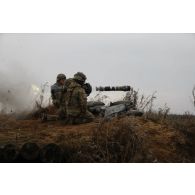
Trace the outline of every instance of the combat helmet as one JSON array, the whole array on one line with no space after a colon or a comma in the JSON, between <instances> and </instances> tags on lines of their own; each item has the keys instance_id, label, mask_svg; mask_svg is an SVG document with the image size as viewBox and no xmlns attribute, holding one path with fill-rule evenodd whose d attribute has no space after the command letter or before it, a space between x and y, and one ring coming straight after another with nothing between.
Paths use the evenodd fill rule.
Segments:
<instances>
[{"instance_id":1,"label":"combat helmet","mask_svg":"<svg viewBox=\"0 0 195 195\"><path fill-rule=\"evenodd\" d=\"M57 77L57 81L58 81L62 79L66 79L66 76L65 75L61 73L62 74L58 74Z\"/></svg>"},{"instance_id":2,"label":"combat helmet","mask_svg":"<svg viewBox=\"0 0 195 195\"><path fill-rule=\"evenodd\" d=\"M87 78L85 74L81 72L77 72L74 76L74 79L82 82L85 82Z\"/></svg>"}]
</instances>

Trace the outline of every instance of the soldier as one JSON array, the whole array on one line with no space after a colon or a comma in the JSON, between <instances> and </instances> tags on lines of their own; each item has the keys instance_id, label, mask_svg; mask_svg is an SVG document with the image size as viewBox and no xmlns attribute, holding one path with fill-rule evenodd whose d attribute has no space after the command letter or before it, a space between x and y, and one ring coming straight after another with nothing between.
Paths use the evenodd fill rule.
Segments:
<instances>
[{"instance_id":1,"label":"soldier","mask_svg":"<svg viewBox=\"0 0 195 195\"><path fill-rule=\"evenodd\" d=\"M73 82L74 81L73 78L69 78L67 79L66 79L65 83L65 87L68 88L72 81Z\"/></svg>"},{"instance_id":2,"label":"soldier","mask_svg":"<svg viewBox=\"0 0 195 195\"><path fill-rule=\"evenodd\" d=\"M82 86L85 91L88 97L91 93L92 91L92 85L91 87L90 83L84 83ZM68 79L66 79L65 84L65 85L67 89L73 80L74 83L74 79L70 78Z\"/></svg>"},{"instance_id":3,"label":"soldier","mask_svg":"<svg viewBox=\"0 0 195 195\"><path fill-rule=\"evenodd\" d=\"M55 84L51 86L51 95L53 104L58 110L58 114L60 119L62 119L66 118L66 111L65 96L67 89L65 85L66 77L64 74L58 74L57 76L57 80Z\"/></svg>"},{"instance_id":4,"label":"soldier","mask_svg":"<svg viewBox=\"0 0 195 195\"><path fill-rule=\"evenodd\" d=\"M69 84L67 91L66 98L67 113L68 117L70 123L77 124L85 123L93 121L94 117L92 113L90 113L87 109L87 96L86 92L84 88L85 82L87 78L86 77L83 73L79 72L75 74L74 77Z\"/></svg>"}]
</instances>

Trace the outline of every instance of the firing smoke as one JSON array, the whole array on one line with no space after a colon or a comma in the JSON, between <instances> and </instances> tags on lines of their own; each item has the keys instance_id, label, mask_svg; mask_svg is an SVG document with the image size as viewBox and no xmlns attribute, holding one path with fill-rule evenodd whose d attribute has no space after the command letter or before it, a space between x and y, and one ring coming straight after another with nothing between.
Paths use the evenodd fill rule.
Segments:
<instances>
[{"instance_id":1,"label":"firing smoke","mask_svg":"<svg viewBox=\"0 0 195 195\"><path fill-rule=\"evenodd\" d=\"M36 86L38 85L34 84L37 80L36 76L32 76L28 70L23 66L13 65L15 66L6 66L8 67L2 66L0 68L0 111L6 113L18 113L26 111L29 111L33 109L36 101L39 101L41 93L42 93L40 86Z\"/></svg>"}]
</instances>

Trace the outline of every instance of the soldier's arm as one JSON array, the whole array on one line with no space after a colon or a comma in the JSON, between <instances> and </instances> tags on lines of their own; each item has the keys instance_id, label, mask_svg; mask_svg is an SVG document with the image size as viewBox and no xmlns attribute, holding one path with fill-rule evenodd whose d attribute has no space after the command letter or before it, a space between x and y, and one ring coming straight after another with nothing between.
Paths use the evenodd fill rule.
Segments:
<instances>
[{"instance_id":1,"label":"soldier's arm","mask_svg":"<svg viewBox=\"0 0 195 195\"><path fill-rule=\"evenodd\" d=\"M51 87L51 92L52 102L54 106L59 107L59 100L57 98L56 94L56 90L54 86Z\"/></svg>"},{"instance_id":2,"label":"soldier's arm","mask_svg":"<svg viewBox=\"0 0 195 195\"><path fill-rule=\"evenodd\" d=\"M67 87L64 85L62 88L62 92L61 90L62 94L65 94L67 91Z\"/></svg>"},{"instance_id":3,"label":"soldier's arm","mask_svg":"<svg viewBox=\"0 0 195 195\"><path fill-rule=\"evenodd\" d=\"M79 97L78 95L80 104L81 112L84 113L87 111L87 96L84 90L85 89L80 89L79 92Z\"/></svg>"},{"instance_id":4,"label":"soldier's arm","mask_svg":"<svg viewBox=\"0 0 195 195\"><path fill-rule=\"evenodd\" d=\"M59 103L59 104L63 104L64 105L66 100L64 99L66 99L67 87L65 86L63 86L61 90L60 98Z\"/></svg>"},{"instance_id":5,"label":"soldier's arm","mask_svg":"<svg viewBox=\"0 0 195 195\"><path fill-rule=\"evenodd\" d=\"M56 99L55 92L55 91L52 87L51 90L51 94L52 100Z\"/></svg>"}]
</instances>

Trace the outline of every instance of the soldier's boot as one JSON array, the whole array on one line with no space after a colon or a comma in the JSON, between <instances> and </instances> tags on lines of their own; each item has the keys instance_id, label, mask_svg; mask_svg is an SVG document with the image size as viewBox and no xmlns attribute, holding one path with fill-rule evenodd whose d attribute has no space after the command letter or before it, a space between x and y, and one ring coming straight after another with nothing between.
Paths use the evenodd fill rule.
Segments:
<instances>
[{"instance_id":1,"label":"soldier's boot","mask_svg":"<svg viewBox=\"0 0 195 195\"><path fill-rule=\"evenodd\" d=\"M71 116L67 117L66 122L66 124L73 125L75 120L75 118L73 117L69 117Z\"/></svg>"},{"instance_id":2,"label":"soldier's boot","mask_svg":"<svg viewBox=\"0 0 195 195\"><path fill-rule=\"evenodd\" d=\"M95 118L93 114L91 112L87 111L84 118L85 118L87 122L92 122Z\"/></svg>"},{"instance_id":3,"label":"soldier's boot","mask_svg":"<svg viewBox=\"0 0 195 195\"><path fill-rule=\"evenodd\" d=\"M93 122L94 118L95 119L94 115L90 112L88 110L85 114L79 117L75 118L74 123L75 124L81 124Z\"/></svg>"},{"instance_id":4,"label":"soldier's boot","mask_svg":"<svg viewBox=\"0 0 195 195\"><path fill-rule=\"evenodd\" d=\"M64 107L60 107L59 111L58 109L58 114L59 120L63 120L67 119L67 115L66 110Z\"/></svg>"},{"instance_id":5,"label":"soldier's boot","mask_svg":"<svg viewBox=\"0 0 195 195\"><path fill-rule=\"evenodd\" d=\"M58 115L49 115L45 113L44 112L41 116L41 120L42 122L51 121L56 121L60 118L59 117Z\"/></svg>"}]
</instances>

